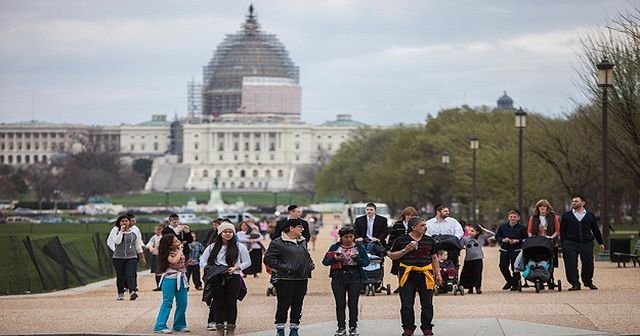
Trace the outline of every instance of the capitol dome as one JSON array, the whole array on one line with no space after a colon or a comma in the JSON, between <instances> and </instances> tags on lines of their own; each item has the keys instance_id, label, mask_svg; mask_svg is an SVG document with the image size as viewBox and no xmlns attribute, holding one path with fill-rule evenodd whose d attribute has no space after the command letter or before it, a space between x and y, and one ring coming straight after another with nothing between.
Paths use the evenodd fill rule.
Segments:
<instances>
[{"instance_id":1,"label":"capitol dome","mask_svg":"<svg viewBox=\"0 0 640 336\"><path fill-rule=\"evenodd\" d=\"M514 103L513 99L507 95L507 94L505 90L504 93L497 101L497 105L498 109L514 109L513 107Z\"/></svg>"},{"instance_id":2,"label":"capitol dome","mask_svg":"<svg viewBox=\"0 0 640 336\"><path fill-rule=\"evenodd\" d=\"M234 34L229 34L217 48L212 59L204 69L203 73L202 104L203 114L208 115L241 112L245 112L246 105L243 101L243 81L246 85L248 79L254 85L264 85L264 83L275 83L280 86L287 85L298 87L299 83L299 69L291 60L287 51L282 43L272 34L268 34L260 30L260 26L251 4L245 21L242 26L242 30Z\"/></svg>"}]
</instances>

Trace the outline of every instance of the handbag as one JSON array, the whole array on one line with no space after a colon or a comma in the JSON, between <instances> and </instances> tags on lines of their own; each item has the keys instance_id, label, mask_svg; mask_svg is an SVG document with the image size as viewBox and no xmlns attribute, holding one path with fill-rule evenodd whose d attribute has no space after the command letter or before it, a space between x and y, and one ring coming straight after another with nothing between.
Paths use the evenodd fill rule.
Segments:
<instances>
[{"instance_id":1,"label":"handbag","mask_svg":"<svg viewBox=\"0 0 640 336\"><path fill-rule=\"evenodd\" d=\"M342 268L342 264L340 261L336 261L330 265L330 269L340 269ZM330 259L334 259L337 253L337 252L334 251L330 251L326 253L326 258Z\"/></svg>"}]
</instances>

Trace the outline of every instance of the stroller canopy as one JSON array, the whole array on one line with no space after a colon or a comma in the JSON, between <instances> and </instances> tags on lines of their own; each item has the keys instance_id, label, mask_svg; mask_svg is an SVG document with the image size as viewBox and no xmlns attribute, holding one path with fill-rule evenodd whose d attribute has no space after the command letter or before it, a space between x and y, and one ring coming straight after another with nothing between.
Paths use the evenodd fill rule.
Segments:
<instances>
[{"instance_id":1,"label":"stroller canopy","mask_svg":"<svg viewBox=\"0 0 640 336\"><path fill-rule=\"evenodd\" d=\"M531 259L544 260L548 260L553 257L554 253L552 240L545 237L539 236L535 236L527 239L525 241L522 248L524 261L527 261Z\"/></svg>"},{"instance_id":2,"label":"stroller canopy","mask_svg":"<svg viewBox=\"0 0 640 336\"><path fill-rule=\"evenodd\" d=\"M444 250L448 252L455 251L461 251L462 247L460 240L456 236L452 235L437 235L433 237L436 242L435 246L436 250Z\"/></svg>"}]
</instances>

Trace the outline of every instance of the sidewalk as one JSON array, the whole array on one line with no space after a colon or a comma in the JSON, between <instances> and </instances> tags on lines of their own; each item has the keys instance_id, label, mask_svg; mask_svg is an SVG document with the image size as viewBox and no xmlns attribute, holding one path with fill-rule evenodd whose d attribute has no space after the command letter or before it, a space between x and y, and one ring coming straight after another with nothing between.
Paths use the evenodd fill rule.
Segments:
<instances>
[{"instance_id":1,"label":"sidewalk","mask_svg":"<svg viewBox=\"0 0 640 336\"><path fill-rule=\"evenodd\" d=\"M434 297L436 333L440 335L535 335L539 331L552 335L640 334L640 268L618 268L610 262L597 262L594 281L600 290L586 290L567 292L563 267L556 270L557 278L563 281L563 292L545 290L538 294L532 288L517 292L502 291L503 280L497 267L498 261L497 249L485 248L483 294L466 294L462 297L448 294ZM116 301L115 279L54 293L32 295L0 296L0 334L16 334L31 335L39 333L78 334L150 334L160 305L161 293L151 291L155 286L153 277L147 271L139 276L140 297L135 301ZM302 324L303 336L332 335L335 330L335 307L328 276L328 268L321 265L320 260L331 242L329 233L333 225L331 215L318 237L316 250L311 252L316 264L304 304ZM237 334L242 335L275 335L273 323L276 299L265 296L269 277L263 272L259 278L247 278L248 294L244 301L240 302ZM377 295L373 297L361 296L359 306L361 336L400 335L399 298L395 295ZM189 293L187 319L193 335L214 335L205 329L209 309L201 301L201 292L192 289ZM384 283L396 287L397 281L386 270Z\"/></svg>"}]
</instances>

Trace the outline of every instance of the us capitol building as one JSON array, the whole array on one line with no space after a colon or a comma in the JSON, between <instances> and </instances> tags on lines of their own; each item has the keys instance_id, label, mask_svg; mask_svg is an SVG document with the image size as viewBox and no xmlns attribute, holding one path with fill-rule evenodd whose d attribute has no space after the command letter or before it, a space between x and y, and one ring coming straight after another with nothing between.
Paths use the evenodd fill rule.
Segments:
<instances>
[{"instance_id":1,"label":"us capitol building","mask_svg":"<svg viewBox=\"0 0 640 336\"><path fill-rule=\"evenodd\" d=\"M293 62L284 46L276 37L261 30L252 5L239 32L227 35L217 48L213 57L204 68L202 83L189 82L187 116L168 121L166 115L153 115L150 121L135 125L97 126L46 123L35 121L15 123L0 123L0 164L27 165L50 161L56 157L82 150L116 152L129 161L141 158L153 159L152 175L147 182L145 189L156 191L209 190L215 182L220 190L292 190L310 178L305 172L334 155L342 143L348 140L356 129L367 125L350 119L351 115L338 115L336 119L319 125L312 125L301 121L301 88L299 84L299 69Z\"/></svg>"}]
</instances>

